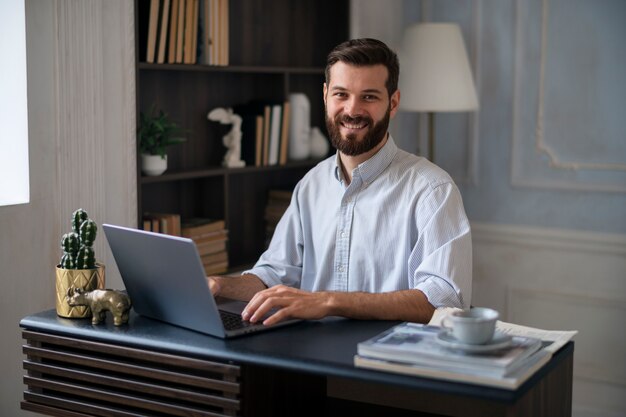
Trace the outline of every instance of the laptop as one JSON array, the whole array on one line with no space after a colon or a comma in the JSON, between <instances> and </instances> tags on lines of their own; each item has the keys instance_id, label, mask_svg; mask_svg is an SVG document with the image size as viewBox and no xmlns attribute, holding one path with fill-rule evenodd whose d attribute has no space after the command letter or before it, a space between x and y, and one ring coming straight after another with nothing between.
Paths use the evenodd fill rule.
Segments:
<instances>
[{"instance_id":1,"label":"laptop","mask_svg":"<svg viewBox=\"0 0 626 417\"><path fill-rule=\"evenodd\" d=\"M289 320L269 327L262 325L261 321L254 323L241 320L241 313L247 303L240 301L213 296L207 284L203 265L193 240L186 238L150 232L103 223L103 229L134 309L138 314L189 329L221 338L229 338L272 329L279 326L293 323L299 320Z\"/></svg>"}]
</instances>

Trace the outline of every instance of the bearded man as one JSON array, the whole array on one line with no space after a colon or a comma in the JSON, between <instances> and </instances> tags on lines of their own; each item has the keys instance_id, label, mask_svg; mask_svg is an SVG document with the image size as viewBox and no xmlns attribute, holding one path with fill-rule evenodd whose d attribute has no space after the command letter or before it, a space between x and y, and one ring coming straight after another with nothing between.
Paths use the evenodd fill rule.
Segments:
<instances>
[{"instance_id":1,"label":"bearded man","mask_svg":"<svg viewBox=\"0 0 626 417\"><path fill-rule=\"evenodd\" d=\"M319 163L295 187L290 205L277 226L270 244L253 268L236 277L208 277L208 282L215 295L249 301L242 315L244 320L271 325L290 318L317 319L329 316L340 316L358 319L396 320L428 323L437 307L469 308L472 283L472 252L470 227L458 188L447 173L426 159L400 150L388 132L389 121L397 113L400 101L398 86L399 66L397 55L382 42L374 39L356 39L339 44L328 56L323 90L327 128L337 154Z\"/></svg>"}]
</instances>

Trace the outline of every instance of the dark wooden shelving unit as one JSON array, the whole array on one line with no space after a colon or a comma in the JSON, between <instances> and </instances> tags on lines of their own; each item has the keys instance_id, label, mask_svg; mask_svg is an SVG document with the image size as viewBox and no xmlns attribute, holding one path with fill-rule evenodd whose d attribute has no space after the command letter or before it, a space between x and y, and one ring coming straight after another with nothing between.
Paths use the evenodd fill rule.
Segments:
<instances>
[{"instance_id":1,"label":"dark wooden shelving unit","mask_svg":"<svg viewBox=\"0 0 626 417\"><path fill-rule=\"evenodd\" d=\"M170 64L149 64L144 62L139 20L149 6L150 1L136 0L137 20L137 112L147 112L153 104L164 111L186 131L186 143L168 148L168 170L160 177L142 177L138 161L138 220L146 211L178 213L183 217L224 218L229 232L229 260L231 266L248 265L256 260L265 247L264 211L269 189L292 189L300 178L319 161L293 161L284 166L223 168L221 162L226 150L222 144L222 136L231 128L207 120L207 113L215 107L232 107L252 100L285 101L291 92L305 92L311 103L311 124L325 130L322 92L326 54L336 45L348 38L349 29L349 0L230 0L229 32L229 66Z\"/></svg>"}]
</instances>

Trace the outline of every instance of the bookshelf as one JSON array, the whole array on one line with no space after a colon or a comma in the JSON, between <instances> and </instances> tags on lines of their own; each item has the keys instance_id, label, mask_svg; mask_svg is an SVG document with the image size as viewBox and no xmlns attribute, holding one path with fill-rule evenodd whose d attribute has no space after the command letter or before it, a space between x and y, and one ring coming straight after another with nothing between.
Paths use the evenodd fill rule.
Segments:
<instances>
[{"instance_id":1,"label":"bookshelf","mask_svg":"<svg viewBox=\"0 0 626 417\"><path fill-rule=\"evenodd\" d=\"M204 217L224 220L229 233L229 262L232 268L251 265L265 248L264 212L270 189L292 189L298 181L317 161L290 161L286 165L234 168L223 168L221 162L226 150L222 144L222 137L231 127L207 120L207 113L215 107L231 107L254 100L271 101L285 101L291 92L305 92L311 103L311 125L321 127L325 134L322 93L325 59L329 50L348 37L349 1L313 0L228 0L229 66L194 64L161 64L145 62L146 44L145 35L151 0L136 0L137 34L136 38L137 114L148 111L153 102L187 131L187 142L168 148L168 169L163 175L154 177L143 176L138 162L138 220L140 225L143 212L179 213L182 217Z\"/></svg>"}]
</instances>

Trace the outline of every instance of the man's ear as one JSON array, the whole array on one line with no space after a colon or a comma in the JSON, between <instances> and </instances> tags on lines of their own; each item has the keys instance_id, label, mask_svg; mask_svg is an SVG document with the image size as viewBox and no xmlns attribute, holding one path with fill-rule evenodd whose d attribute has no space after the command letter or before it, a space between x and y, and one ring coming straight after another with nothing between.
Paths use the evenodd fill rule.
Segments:
<instances>
[{"instance_id":1,"label":"man's ear","mask_svg":"<svg viewBox=\"0 0 626 417\"><path fill-rule=\"evenodd\" d=\"M326 107L327 97L327 92L328 88L326 83L324 83L323 86L323 99L325 107Z\"/></svg>"},{"instance_id":2,"label":"man's ear","mask_svg":"<svg viewBox=\"0 0 626 417\"><path fill-rule=\"evenodd\" d=\"M390 100L390 117L392 117L393 118L399 109L400 99L400 90L398 89L391 95Z\"/></svg>"}]
</instances>

